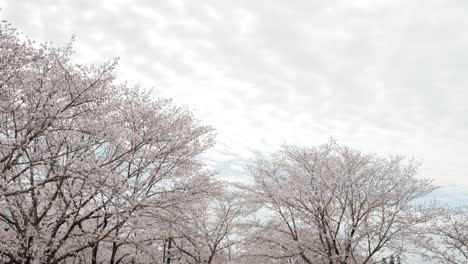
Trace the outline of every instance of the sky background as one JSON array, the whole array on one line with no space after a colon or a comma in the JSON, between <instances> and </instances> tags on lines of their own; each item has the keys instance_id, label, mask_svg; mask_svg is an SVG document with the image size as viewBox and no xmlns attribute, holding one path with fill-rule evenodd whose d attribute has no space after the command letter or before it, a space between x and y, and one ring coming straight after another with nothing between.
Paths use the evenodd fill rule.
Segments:
<instances>
[{"instance_id":1,"label":"sky background","mask_svg":"<svg viewBox=\"0 0 468 264\"><path fill-rule=\"evenodd\" d=\"M120 62L116 72L118 79L151 88L153 96L173 98L177 105L187 105L204 124L212 125L217 131L217 145L204 156L210 166L215 167L226 178L237 181L248 181L242 167L254 159L267 156L284 144L311 146L324 143L332 136L341 144L345 144L367 152L383 154L404 154L423 162L418 175L433 178L440 189L433 195L442 201L456 205L468 203L468 48L468 1L428 0L278 1L272 0L138 1L124 0L92 1L0 0L0 18L7 20L31 38L40 41L49 41L61 47L76 35L74 60L79 63L98 64L120 56Z\"/></svg>"}]
</instances>

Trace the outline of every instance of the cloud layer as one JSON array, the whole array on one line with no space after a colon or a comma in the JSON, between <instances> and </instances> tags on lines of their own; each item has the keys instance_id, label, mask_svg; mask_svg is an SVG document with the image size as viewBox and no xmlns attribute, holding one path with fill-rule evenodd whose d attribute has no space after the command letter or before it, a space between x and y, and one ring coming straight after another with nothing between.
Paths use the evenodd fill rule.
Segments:
<instances>
[{"instance_id":1,"label":"cloud layer","mask_svg":"<svg viewBox=\"0 0 468 264\"><path fill-rule=\"evenodd\" d=\"M422 0L298 1L188 1L46 1L26 1L0 0L0 17L8 20L32 38L62 44L68 41L73 33L77 35L75 60L85 63L100 63L114 57L121 57L118 73L120 79L152 87L154 96L172 97L177 103L186 104L205 122L217 128L219 144L205 158L230 179L244 179L241 166L256 157L270 153L282 144L314 145L322 143L332 136L340 142L368 151L385 154L403 153L423 161L420 175L431 177L445 189L437 195L450 201L467 200L468 178L468 105L467 72L468 66L468 19L465 15L468 3L461 1Z\"/></svg>"}]
</instances>

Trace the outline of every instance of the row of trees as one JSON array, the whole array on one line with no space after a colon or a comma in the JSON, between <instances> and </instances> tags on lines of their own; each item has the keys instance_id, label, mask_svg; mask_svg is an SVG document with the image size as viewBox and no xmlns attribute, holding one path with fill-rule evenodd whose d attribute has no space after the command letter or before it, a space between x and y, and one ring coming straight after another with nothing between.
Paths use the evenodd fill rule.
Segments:
<instances>
[{"instance_id":1,"label":"row of trees","mask_svg":"<svg viewBox=\"0 0 468 264\"><path fill-rule=\"evenodd\" d=\"M39 45L19 34L7 24L0 26L0 263L203 263L363 263L383 263L404 260L405 254L415 252L430 260L446 263L468 263L468 212L462 208L445 208L425 203L423 198L434 189L430 181L416 177L417 163L400 156L384 157L372 154L364 154L331 141L313 148L285 147L268 159L259 160L245 170L254 179L252 184L228 184L204 165L199 156L214 144L214 130L196 120L188 109L176 106L168 99L154 99L137 87L115 83L113 72L116 62L111 62L98 67L71 63L72 45L61 48Z\"/></svg>"}]
</instances>

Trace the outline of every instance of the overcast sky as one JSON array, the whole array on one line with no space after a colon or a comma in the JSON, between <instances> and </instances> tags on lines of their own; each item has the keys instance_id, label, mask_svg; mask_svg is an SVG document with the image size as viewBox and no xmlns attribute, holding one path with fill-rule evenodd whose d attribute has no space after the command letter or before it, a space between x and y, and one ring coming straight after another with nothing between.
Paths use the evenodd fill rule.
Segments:
<instances>
[{"instance_id":1,"label":"overcast sky","mask_svg":"<svg viewBox=\"0 0 468 264\"><path fill-rule=\"evenodd\" d=\"M81 63L101 63L115 57L121 57L117 73L119 80L126 80L152 89L154 96L171 97L178 104L185 104L194 111L198 118L217 129L217 146L204 157L226 177L233 180L246 180L241 166L257 157L267 155L283 144L309 146L324 143L332 136L339 142L369 152L384 154L404 154L422 161L419 175L434 178L436 184L442 187L436 194L438 198L457 205L468 201L468 34L468 1L432 0L274 1L249 0L225 1L218 0L168 1L95 0L91 1L38 1L0 0L0 18L7 20L33 39L63 45L76 35L74 60Z\"/></svg>"}]
</instances>

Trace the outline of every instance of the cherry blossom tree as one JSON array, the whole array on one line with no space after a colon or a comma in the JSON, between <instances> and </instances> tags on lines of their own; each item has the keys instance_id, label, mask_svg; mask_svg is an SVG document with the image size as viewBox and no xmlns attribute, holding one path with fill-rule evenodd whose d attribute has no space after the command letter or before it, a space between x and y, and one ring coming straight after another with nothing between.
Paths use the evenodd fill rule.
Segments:
<instances>
[{"instance_id":1,"label":"cherry blossom tree","mask_svg":"<svg viewBox=\"0 0 468 264\"><path fill-rule=\"evenodd\" d=\"M437 217L433 218L429 225L425 227L422 231L423 236L415 236L415 242L422 250L422 254L426 260L436 263L464 264L468 264L468 207L458 207L453 208L449 207L439 207L437 211Z\"/></svg>"},{"instance_id":2,"label":"cherry blossom tree","mask_svg":"<svg viewBox=\"0 0 468 264\"><path fill-rule=\"evenodd\" d=\"M146 212L162 215L173 208L200 195L205 195L217 184L211 172L207 171L197 157L213 144L212 128L200 124L187 109L175 106L169 100L152 98L136 87L115 84L113 73L116 63L112 62L98 67L73 64L69 59L72 52L71 44L61 48L54 48L27 40L8 25L1 25L0 30L0 236L0 261L8 263L60 263L74 261L85 263L96 263L105 253L101 250L107 242L113 245L108 262L117 264L118 244L126 239Z\"/></svg>"},{"instance_id":3,"label":"cherry blossom tree","mask_svg":"<svg viewBox=\"0 0 468 264\"><path fill-rule=\"evenodd\" d=\"M243 240L244 227L242 221L245 211L242 201L237 193L225 190L223 192L206 200L193 204L192 208L185 210L180 224L175 227L173 241L174 250L179 254L181 262L185 263L202 264L226 263L237 257L234 252L236 246Z\"/></svg>"},{"instance_id":4,"label":"cherry blossom tree","mask_svg":"<svg viewBox=\"0 0 468 264\"><path fill-rule=\"evenodd\" d=\"M202 201L210 199L215 193L223 193L223 186L220 181L215 180L211 177L198 177L197 179L188 181L182 186L163 192L156 198L146 202L148 204L136 212L114 235L107 238L101 242L101 246L97 258L99 263L166 263L162 261L168 257L170 251L172 255L172 260L176 260L175 251L168 249L168 242L173 245L172 239L180 234L176 232L176 228L182 225L186 220L183 216L189 214L191 208ZM86 257L86 253L83 253L82 259Z\"/></svg>"},{"instance_id":5,"label":"cherry blossom tree","mask_svg":"<svg viewBox=\"0 0 468 264\"><path fill-rule=\"evenodd\" d=\"M251 203L257 205L260 217L252 223L253 230L246 252L247 256L271 259L271 263L363 263L374 263L388 256L405 251L405 240L413 230L428 220L429 216L414 202L419 198L423 197L434 189L429 180L416 177L417 163L400 156L381 157L374 154L365 154L332 141L326 144L311 148L302 148L290 146L284 147L270 159L261 160L247 169L254 180L254 184L242 186L249 194Z\"/></svg>"}]
</instances>

